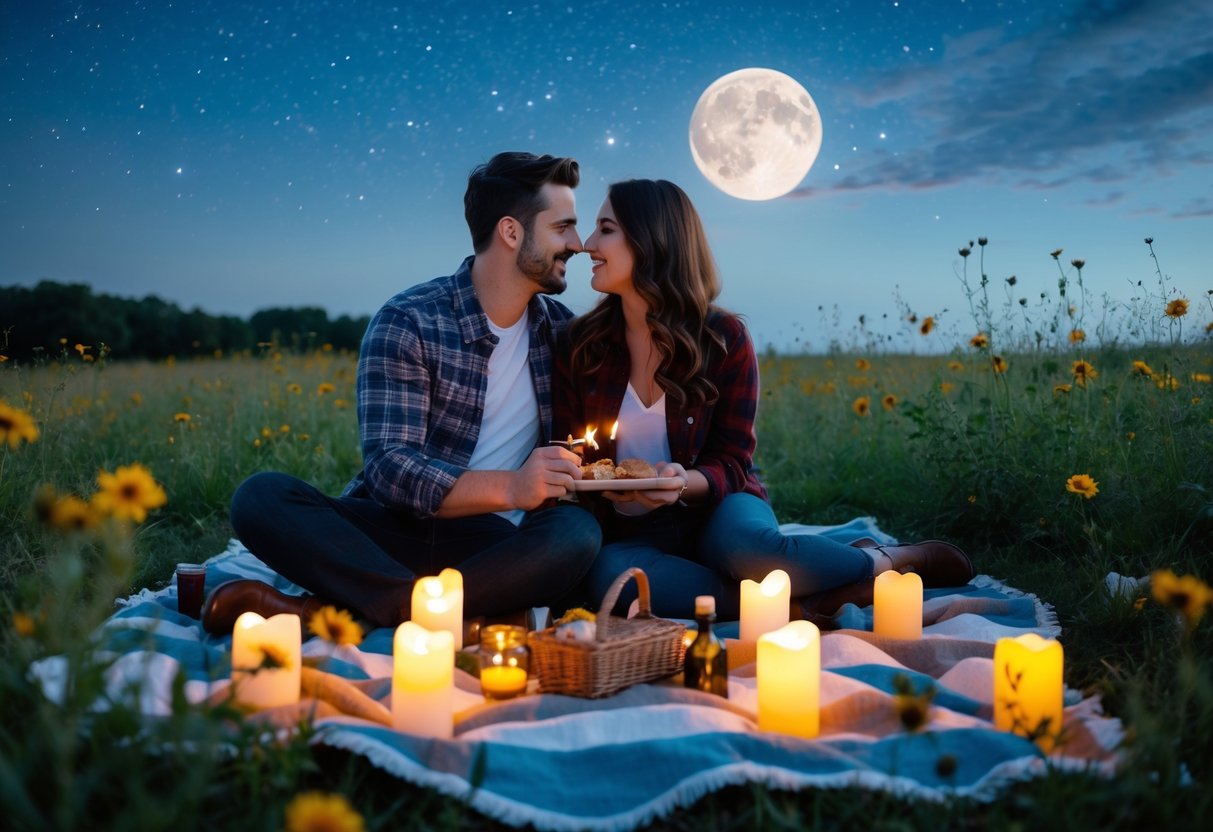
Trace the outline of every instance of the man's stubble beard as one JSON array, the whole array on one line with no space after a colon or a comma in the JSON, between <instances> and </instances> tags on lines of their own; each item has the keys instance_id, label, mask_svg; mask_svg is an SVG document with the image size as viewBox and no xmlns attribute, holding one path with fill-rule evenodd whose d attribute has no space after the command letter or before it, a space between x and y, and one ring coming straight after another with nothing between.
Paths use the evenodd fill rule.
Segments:
<instances>
[{"instance_id":1,"label":"man's stubble beard","mask_svg":"<svg viewBox=\"0 0 1213 832\"><path fill-rule=\"evenodd\" d=\"M544 294L561 294L567 289L567 279L556 272L557 262L567 265L567 260L576 253L566 250L561 254L548 259L543 256L532 243L532 239L529 234L525 239L516 259L517 266L520 271L538 285Z\"/></svg>"}]
</instances>

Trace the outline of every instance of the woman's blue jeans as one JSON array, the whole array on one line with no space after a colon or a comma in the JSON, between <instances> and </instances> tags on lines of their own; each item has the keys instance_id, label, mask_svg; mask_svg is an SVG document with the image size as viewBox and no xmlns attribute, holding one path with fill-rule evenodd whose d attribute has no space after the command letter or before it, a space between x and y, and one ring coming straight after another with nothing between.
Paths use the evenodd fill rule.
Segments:
<instances>
[{"instance_id":1,"label":"woman's blue jeans","mask_svg":"<svg viewBox=\"0 0 1213 832\"><path fill-rule=\"evenodd\" d=\"M693 619L695 595L714 595L719 620L736 620L740 613L740 581L746 579L761 581L771 570L782 569L789 574L794 599L873 577L873 560L863 550L816 534L783 535L769 503L751 494L738 493L727 496L712 512L681 505L660 509L638 518L615 518L608 526L607 541L586 578L587 594L599 601L616 577L631 566L641 567L649 579L653 612L662 617ZM622 591L615 613L623 615L637 594L634 583Z\"/></svg>"},{"instance_id":2,"label":"woman's blue jeans","mask_svg":"<svg viewBox=\"0 0 1213 832\"><path fill-rule=\"evenodd\" d=\"M578 506L563 504L527 513L518 527L494 513L455 519L421 519L365 498L331 497L299 479L282 473L268 472L253 475L238 487L231 504L231 521L238 537L250 551L280 574L318 596L352 608L378 626L392 626L409 617L414 578L436 574L446 567L458 567L464 578L464 614L468 618L554 604L577 586L597 554L601 543L601 529L591 514Z\"/></svg>"}]
</instances>

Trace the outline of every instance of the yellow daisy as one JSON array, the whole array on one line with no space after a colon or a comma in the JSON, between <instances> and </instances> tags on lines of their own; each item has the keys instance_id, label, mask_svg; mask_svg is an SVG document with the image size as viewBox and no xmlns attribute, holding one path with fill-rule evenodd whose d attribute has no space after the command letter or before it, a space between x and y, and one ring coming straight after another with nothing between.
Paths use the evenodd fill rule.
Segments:
<instances>
[{"instance_id":1,"label":"yellow daisy","mask_svg":"<svg viewBox=\"0 0 1213 832\"><path fill-rule=\"evenodd\" d=\"M174 422L183 422L187 423L191 421L191 414L184 412L179 412L174 414Z\"/></svg>"},{"instance_id":2,"label":"yellow daisy","mask_svg":"<svg viewBox=\"0 0 1213 832\"><path fill-rule=\"evenodd\" d=\"M148 511L164 505L167 501L166 493L144 466L137 463L130 466L119 466L113 474L103 470L98 475L97 480L100 490L94 497L96 507L105 513L141 524L146 519Z\"/></svg>"},{"instance_id":3,"label":"yellow daisy","mask_svg":"<svg viewBox=\"0 0 1213 832\"><path fill-rule=\"evenodd\" d=\"M38 429L29 413L9 406L0 400L0 443L6 442L10 448L15 450L22 441L30 443L37 441L39 434Z\"/></svg>"},{"instance_id":4,"label":"yellow daisy","mask_svg":"<svg viewBox=\"0 0 1213 832\"><path fill-rule=\"evenodd\" d=\"M1007 372L1008 364L1004 358L1000 355L996 355L992 357L992 365L993 371L997 374L1001 374Z\"/></svg>"},{"instance_id":5,"label":"yellow daisy","mask_svg":"<svg viewBox=\"0 0 1213 832\"><path fill-rule=\"evenodd\" d=\"M1061 395L1069 394L1073 387L1069 384L1058 384L1053 387L1054 394Z\"/></svg>"},{"instance_id":6,"label":"yellow daisy","mask_svg":"<svg viewBox=\"0 0 1213 832\"><path fill-rule=\"evenodd\" d=\"M927 335L934 329L936 322L933 316L928 316L923 319L919 329L923 336Z\"/></svg>"},{"instance_id":7,"label":"yellow daisy","mask_svg":"<svg viewBox=\"0 0 1213 832\"><path fill-rule=\"evenodd\" d=\"M57 498L50 507L49 518L49 525L58 530L66 532L79 531L86 531L96 526L99 519L95 510L89 503L73 495L66 495Z\"/></svg>"},{"instance_id":8,"label":"yellow daisy","mask_svg":"<svg viewBox=\"0 0 1213 832\"><path fill-rule=\"evenodd\" d=\"M322 396L335 391L335 385L328 382L321 382L317 388L317 394Z\"/></svg>"},{"instance_id":9,"label":"yellow daisy","mask_svg":"<svg viewBox=\"0 0 1213 832\"><path fill-rule=\"evenodd\" d=\"M1066 485L1066 490L1079 495L1086 499L1091 499L1099 493L1098 484L1093 478L1086 474L1075 474L1068 478Z\"/></svg>"},{"instance_id":10,"label":"yellow daisy","mask_svg":"<svg viewBox=\"0 0 1213 832\"><path fill-rule=\"evenodd\" d=\"M1198 577L1191 575L1177 576L1169 569L1155 571L1151 577L1151 589L1153 598L1160 604L1175 609L1183 618L1189 630L1194 628L1203 617L1206 607L1213 603L1213 590Z\"/></svg>"},{"instance_id":11,"label":"yellow daisy","mask_svg":"<svg viewBox=\"0 0 1213 832\"><path fill-rule=\"evenodd\" d=\"M1086 386L1087 381L1095 379L1098 375L1097 370L1088 362L1084 360L1078 360L1073 363L1072 370L1075 382L1078 386L1082 387Z\"/></svg>"},{"instance_id":12,"label":"yellow daisy","mask_svg":"<svg viewBox=\"0 0 1213 832\"><path fill-rule=\"evenodd\" d=\"M1085 331L1081 329L1074 329L1069 334L1069 339L1071 343L1080 343L1085 341L1086 337Z\"/></svg>"},{"instance_id":13,"label":"yellow daisy","mask_svg":"<svg viewBox=\"0 0 1213 832\"><path fill-rule=\"evenodd\" d=\"M871 366L869 361L863 358L857 358L855 364L856 368L861 372L865 372L869 370Z\"/></svg>"},{"instance_id":14,"label":"yellow daisy","mask_svg":"<svg viewBox=\"0 0 1213 832\"><path fill-rule=\"evenodd\" d=\"M363 638L362 628L353 619L350 613L345 610L339 610L331 605L326 605L311 616L308 621L308 627L311 632L323 639L338 645L347 645L356 646L360 644Z\"/></svg>"},{"instance_id":15,"label":"yellow daisy","mask_svg":"<svg viewBox=\"0 0 1213 832\"><path fill-rule=\"evenodd\" d=\"M1134 360L1131 366L1131 374L1148 378L1153 377L1153 371L1144 361Z\"/></svg>"},{"instance_id":16,"label":"yellow daisy","mask_svg":"<svg viewBox=\"0 0 1213 832\"><path fill-rule=\"evenodd\" d=\"M867 417L870 413L871 402L869 396L862 396L855 399L851 407L854 413L860 417Z\"/></svg>"},{"instance_id":17,"label":"yellow daisy","mask_svg":"<svg viewBox=\"0 0 1213 832\"><path fill-rule=\"evenodd\" d=\"M893 394L887 394L881 399L883 408L887 411L891 411L895 410L898 404L897 396Z\"/></svg>"},{"instance_id":18,"label":"yellow daisy","mask_svg":"<svg viewBox=\"0 0 1213 832\"><path fill-rule=\"evenodd\" d=\"M343 795L314 791L299 794L287 805L285 813L285 832L365 832L365 821Z\"/></svg>"},{"instance_id":19,"label":"yellow daisy","mask_svg":"<svg viewBox=\"0 0 1213 832\"><path fill-rule=\"evenodd\" d=\"M1189 301L1184 298L1176 298L1168 303L1165 309L1166 316L1175 319L1185 316L1188 312L1189 306Z\"/></svg>"},{"instance_id":20,"label":"yellow daisy","mask_svg":"<svg viewBox=\"0 0 1213 832\"><path fill-rule=\"evenodd\" d=\"M976 349L986 349L989 345L989 340L987 335L983 333L979 333L970 339L970 346Z\"/></svg>"}]
</instances>

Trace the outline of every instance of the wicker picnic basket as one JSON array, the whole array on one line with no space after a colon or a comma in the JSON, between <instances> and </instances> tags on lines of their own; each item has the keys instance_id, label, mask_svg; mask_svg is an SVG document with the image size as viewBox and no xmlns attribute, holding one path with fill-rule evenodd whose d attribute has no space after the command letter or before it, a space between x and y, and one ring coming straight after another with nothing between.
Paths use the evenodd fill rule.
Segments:
<instances>
[{"instance_id":1,"label":"wicker picnic basket","mask_svg":"<svg viewBox=\"0 0 1213 832\"><path fill-rule=\"evenodd\" d=\"M640 568L630 568L616 578L604 596L597 619L595 640L577 641L557 638L554 627L533 633L528 638L533 666L542 692L566 694L591 699L609 696L629 686L673 675L683 669L685 625L670 620L654 617L651 612L649 583L646 575ZM623 587L635 577L639 593L639 614L627 619L609 615Z\"/></svg>"}]
</instances>

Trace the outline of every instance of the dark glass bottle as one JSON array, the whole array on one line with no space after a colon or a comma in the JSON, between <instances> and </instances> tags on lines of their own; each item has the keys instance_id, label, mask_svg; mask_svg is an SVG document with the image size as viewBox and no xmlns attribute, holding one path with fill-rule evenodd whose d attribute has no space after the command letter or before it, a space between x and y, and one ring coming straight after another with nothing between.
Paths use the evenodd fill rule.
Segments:
<instances>
[{"instance_id":1,"label":"dark glass bottle","mask_svg":"<svg viewBox=\"0 0 1213 832\"><path fill-rule=\"evenodd\" d=\"M728 675L726 646L714 633L712 627L715 617L715 600L713 596L696 596L695 608L698 631L696 638L686 650L684 665L684 686L728 698Z\"/></svg>"}]
</instances>

